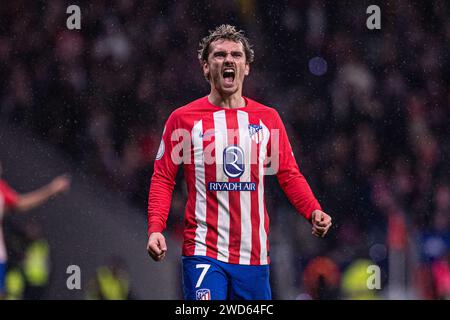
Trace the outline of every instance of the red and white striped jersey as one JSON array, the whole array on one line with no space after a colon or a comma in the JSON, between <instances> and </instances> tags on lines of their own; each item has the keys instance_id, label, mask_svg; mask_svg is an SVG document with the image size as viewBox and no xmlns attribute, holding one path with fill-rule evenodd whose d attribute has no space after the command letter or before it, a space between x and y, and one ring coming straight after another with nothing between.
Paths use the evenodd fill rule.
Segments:
<instances>
[{"instance_id":1,"label":"red and white striped jersey","mask_svg":"<svg viewBox=\"0 0 450 320\"><path fill-rule=\"evenodd\" d=\"M310 221L312 211L321 208L304 177L297 166L282 120L276 110L244 97L247 106L241 108L229 109L211 104L206 96L175 110L167 120L154 166L149 195L148 218L148 233L161 232L165 229L177 172L179 165L183 164L188 193L185 215L184 240L182 254L186 256L198 255L211 257L227 263L250 265L264 265L270 263L268 252L269 217L266 209L264 195L264 175L275 174L283 190L298 212Z\"/></svg>"}]
</instances>

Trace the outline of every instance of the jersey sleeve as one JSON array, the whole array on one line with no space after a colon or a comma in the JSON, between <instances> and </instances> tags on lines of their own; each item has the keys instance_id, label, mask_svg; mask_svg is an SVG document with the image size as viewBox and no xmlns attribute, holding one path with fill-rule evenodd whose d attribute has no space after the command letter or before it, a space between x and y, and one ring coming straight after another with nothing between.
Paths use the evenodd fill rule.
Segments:
<instances>
[{"instance_id":1,"label":"jersey sleeve","mask_svg":"<svg viewBox=\"0 0 450 320\"><path fill-rule=\"evenodd\" d=\"M153 232L162 232L165 228L170 208L173 190L175 185L175 181L179 165L171 156L173 150L178 141L178 136L177 132L178 126L176 117L173 112L166 122L158 151L154 163L154 171L151 179L151 183L149 192L148 209L148 232L149 236Z\"/></svg>"},{"instance_id":2,"label":"jersey sleeve","mask_svg":"<svg viewBox=\"0 0 450 320\"><path fill-rule=\"evenodd\" d=\"M9 208L13 208L17 205L18 199L18 194L5 182L0 180L0 193L2 193L4 198L5 204L5 206Z\"/></svg>"},{"instance_id":3,"label":"jersey sleeve","mask_svg":"<svg viewBox=\"0 0 450 320\"><path fill-rule=\"evenodd\" d=\"M278 170L276 174L280 185L289 200L300 214L310 221L313 210L322 210L320 205L313 193L308 183L303 175L300 171L294 156L286 131L285 127L277 111L275 112L274 121L274 129L278 129L277 133L278 137L273 134L271 139L279 140L271 142L271 151L272 159L276 152L278 155Z\"/></svg>"}]
</instances>

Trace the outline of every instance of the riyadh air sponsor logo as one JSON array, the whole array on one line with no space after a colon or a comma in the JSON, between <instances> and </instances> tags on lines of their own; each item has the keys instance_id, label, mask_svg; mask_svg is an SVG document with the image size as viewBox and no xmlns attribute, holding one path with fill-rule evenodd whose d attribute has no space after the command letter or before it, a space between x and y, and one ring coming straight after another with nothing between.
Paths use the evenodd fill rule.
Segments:
<instances>
[{"instance_id":1,"label":"riyadh air sponsor logo","mask_svg":"<svg viewBox=\"0 0 450 320\"><path fill-rule=\"evenodd\" d=\"M226 175L231 178L239 178L243 174L245 170L244 157L244 153L241 147L234 145L232 145L225 148L223 152L223 169Z\"/></svg>"},{"instance_id":2,"label":"riyadh air sponsor logo","mask_svg":"<svg viewBox=\"0 0 450 320\"><path fill-rule=\"evenodd\" d=\"M256 183L254 182L209 182L208 185L208 190L211 191L256 191Z\"/></svg>"},{"instance_id":3,"label":"riyadh air sponsor logo","mask_svg":"<svg viewBox=\"0 0 450 320\"><path fill-rule=\"evenodd\" d=\"M200 289L196 291L196 300L211 300L211 294L209 289Z\"/></svg>"}]
</instances>

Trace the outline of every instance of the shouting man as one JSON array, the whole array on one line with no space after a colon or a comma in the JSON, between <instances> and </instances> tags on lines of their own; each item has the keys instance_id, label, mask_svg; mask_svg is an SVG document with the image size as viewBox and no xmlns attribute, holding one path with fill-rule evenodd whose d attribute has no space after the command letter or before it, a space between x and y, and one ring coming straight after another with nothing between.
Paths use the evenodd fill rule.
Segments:
<instances>
[{"instance_id":1,"label":"shouting man","mask_svg":"<svg viewBox=\"0 0 450 320\"><path fill-rule=\"evenodd\" d=\"M269 219L264 200L264 174L276 174L283 191L299 213L312 224L312 233L321 237L325 236L331 225L331 218L322 209L297 165L283 122L275 109L265 106L242 95L244 78L249 74L254 55L248 40L242 32L229 25L221 25L202 40L198 54L204 75L211 87L209 95L194 101L174 111L167 120L155 162L149 195L148 220L148 253L156 261L163 260L167 250L165 238L162 233L165 229L178 167L183 164L188 193L185 215L184 241L182 253L184 298L189 300L220 299L271 299L271 291L269 283Z\"/></svg>"}]
</instances>

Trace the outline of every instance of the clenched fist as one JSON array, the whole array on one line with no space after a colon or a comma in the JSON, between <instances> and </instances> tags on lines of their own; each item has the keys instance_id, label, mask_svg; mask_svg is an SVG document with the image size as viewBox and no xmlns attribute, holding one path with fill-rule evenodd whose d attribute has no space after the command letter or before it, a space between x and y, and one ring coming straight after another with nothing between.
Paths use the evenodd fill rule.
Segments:
<instances>
[{"instance_id":1,"label":"clenched fist","mask_svg":"<svg viewBox=\"0 0 450 320\"><path fill-rule=\"evenodd\" d=\"M165 241L165 237L161 233L157 232L154 232L150 234L147 246L147 249L148 253L152 259L156 261L160 261L164 259L167 250L167 246Z\"/></svg>"},{"instance_id":2,"label":"clenched fist","mask_svg":"<svg viewBox=\"0 0 450 320\"><path fill-rule=\"evenodd\" d=\"M332 220L330 216L324 212L320 210L314 210L312 214L311 220L312 226L312 234L313 234L319 237L324 237L328 231L332 224L331 222Z\"/></svg>"}]
</instances>

